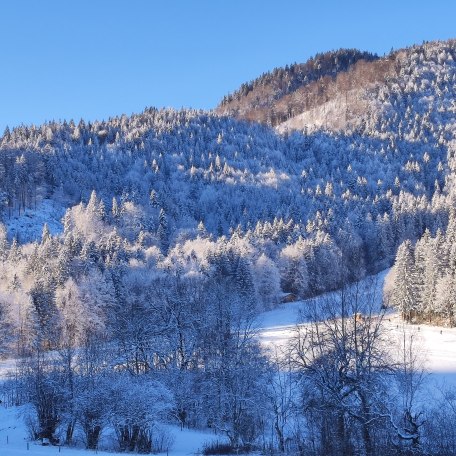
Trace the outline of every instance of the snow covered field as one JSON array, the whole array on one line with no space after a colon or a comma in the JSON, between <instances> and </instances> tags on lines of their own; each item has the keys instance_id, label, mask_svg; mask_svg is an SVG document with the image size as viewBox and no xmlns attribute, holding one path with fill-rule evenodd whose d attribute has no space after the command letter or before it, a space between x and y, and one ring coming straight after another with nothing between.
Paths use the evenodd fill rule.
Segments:
<instances>
[{"instance_id":1,"label":"snow covered field","mask_svg":"<svg viewBox=\"0 0 456 456\"><path fill-rule=\"evenodd\" d=\"M90 451L82 449L64 447L44 446L31 442L28 443L27 433L20 413L20 408L7 408L0 406L0 456L33 456L61 454L71 456L83 456L89 454L111 455L121 453L117 453L106 451ZM169 452L169 456L184 456L197 454L205 443L217 440L217 436L213 434L200 431L184 430L174 426L169 426L169 430L172 434L174 438L173 448Z\"/></svg>"},{"instance_id":2,"label":"snow covered field","mask_svg":"<svg viewBox=\"0 0 456 456\"><path fill-rule=\"evenodd\" d=\"M405 324L397 313L392 312L386 315L384 322L392 341L401 336L404 330L415 335L420 354L429 373L429 381L439 384L456 384L456 328L445 328L428 325L415 325ZM266 348L273 349L284 347L293 335L296 325L300 321L300 311L305 309L311 301L317 302L332 293L328 293L314 300L303 301L283 304L271 311L263 313L258 319L258 324L261 341ZM384 281L388 271L383 271L374 278L362 282L360 287L367 291L370 286L375 287L374 294L380 308Z\"/></svg>"},{"instance_id":3,"label":"snow covered field","mask_svg":"<svg viewBox=\"0 0 456 456\"><path fill-rule=\"evenodd\" d=\"M409 333L414 333L419 340L418 344L424 359L425 365L430 374L430 380L435 381L456 384L456 328L446 328L424 325L419 326L404 324L398 315L394 313L386 318L385 324L393 339L401 336L403 327ZM270 348L284 347L293 334L298 317L299 309L304 303L300 302L285 305L281 307L290 306L290 311L288 322L283 307L267 313L267 321L260 331L261 340L265 347ZM275 315L277 315L277 324L273 324Z\"/></svg>"},{"instance_id":4,"label":"snow covered field","mask_svg":"<svg viewBox=\"0 0 456 456\"><path fill-rule=\"evenodd\" d=\"M279 348L285 346L287 342L292 336L297 323L302 323L306 308L312 305L318 306L321 302L327 298L331 298L335 293L326 293L316 298L283 304L272 310L261 314L257 319L257 326L259 330L261 342L266 348ZM382 295L384 280L389 270L384 270L376 276L370 277L360 282L361 293L373 291L376 306L380 309L382 302Z\"/></svg>"},{"instance_id":5,"label":"snow covered field","mask_svg":"<svg viewBox=\"0 0 456 456\"><path fill-rule=\"evenodd\" d=\"M443 328L426 325L405 325L396 313L392 312L385 317L385 323L392 341L403 335L403 329L408 333L413 333L418 341L418 346L429 372L428 385L433 385L433 389L437 392L443 386L456 385L456 328ZM265 348L275 350L285 346L292 335L300 316L300 311L310 305L310 300L284 304L271 311L263 313L258 317L257 324L261 342ZM0 456L23 456L50 455L59 453L59 447L44 447L31 442L27 451L27 432L20 414L21 408L6 408L0 405ZM205 432L185 430L181 431L177 426L167 427L174 438L174 446L169 452L169 456L180 456L198 454L204 444L211 441L220 440L220 436ZM369 279L361 284L367 292L370 287L375 287L375 296L379 307L381 303L381 293L387 271L383 271L373 280ZM0 378L5 378L7 374L14 369L14 361L8 360L0 362ZM86 450L63 447L60 450L62 454L82 456L88 454ZM317 303L329 294L312 301ZM115 454L110 452L99 451L100 454Z\"/></svg>"}]
</instances>

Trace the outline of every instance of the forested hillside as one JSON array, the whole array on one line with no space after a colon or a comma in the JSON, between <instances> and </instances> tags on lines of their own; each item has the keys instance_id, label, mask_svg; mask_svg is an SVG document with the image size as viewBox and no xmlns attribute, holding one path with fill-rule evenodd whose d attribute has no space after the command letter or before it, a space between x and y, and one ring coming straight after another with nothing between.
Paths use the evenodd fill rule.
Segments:
<instances>
[{"instance_id":1,"label":"forested hillside","mask_svg":"<svg viewBox=\"0 0 456 456\"><path fill-rule=\"evenodd\" d=\"M286 439L277 420L284 419L269 387L275 375L251 328L256 314L276 306L286 293L303 299L336 289L391 266L400 245L395 271L408 277L407 266L444 242L449 265L453 262L454 192L456 111L456 41L429 43L396 52L382 58L354 50L319 55L307 63L268 73L229 96L215 112L146 109L143 113L90 123L69 121L7 129L0 141L0 347L3 355L20 357L19 374L9 392L17 403L31 402L30 434L56 441L57 432L69 444L78 428L88 448L96 449L104 426L115 430L120 451L156 451L152 436L153 423L170 419L184 426L216 429L236 449L255 448L273 426L282 450ZM333 357L349 372L335 381L343 396L346 386L351 400L329 403L312 431L319 444L307 440L309 428L293 430L293 443L317 454L340 454L341 448L373 454L391 447L391 438L418 441L419 416L404 418L409 428L399 430L397 411L383 409L377 393L387 387L388 375L377 384L381 362L367 363L354 391L346 385L357 358L340 360L333 348L338 346L338 322L328 333L329 346L318 339L320 354L311 359L301 352L300 368L308 387L326 397L327 390L317 383L314 362L328 375L326 359ZM11 221L30 209L39 211L44 201L50 201L64 212L61 233L51 233L46 223L38 240ZM435 289L446 288L455 278L442 272L445 266L422 262L412 267L422 271L420 286L431 282ZM450 294L435 305L432 295L420 298L424 318L454 318ZM349 345L356 344L360 326L376 345L377 309L370 307L364 323L352 318ZM422 310L406 307L408 296L391 298L410 320ZM302 423L307 427L318 410L311 400ZM325 432L336 424L341 433L333 444ZM354 296L350 316L365 310ZM372 425L369 406L386 431ZM309 334L320 338L316 316ZM262 406L273 396L269 409ZM334 310L333 320L342 315Z\"/></svg>"},{"instance_id":2,"label":"forested hillside","mask_svg":"<svg viewBox=\"0 0 456 456\"><path fill-rule=\"evenodd\" d=\"M423 123L425 128L438 128L446 116L447 111L453 112L452 98L454 79L455 43L451 40L446 42L434 42L395 51L381 58L368 53L351 50L341 50L317 55L304 64L276 69L243 86L233 94L225 97L217 108L217 112L234 116L238 118L254 120L277 128L281 131L306 130L320 128L332 131L352 131L371 135L385 132L388 124L394 123L392 134L402 136L409 133L411 124L422 130L416 123Z\"/></svg>"},{"instance_id":3,"label":"forested hillside","mask_svg":"<svg viewBox=\"0 0 456 456\"><path fill-rule=\"evenodd\" d=\"M379 58L375 55L353 49L343 49L336 51L319 54L302 64L294 64L265 73L258 78L248 83L244 83L237 91L224 97L217 111L223 114L262 122L274 126L310 107L321 103L329 97L325 92L325 84L338 78L357 67L357 62L371 62Z\"/></svg>"}]
</instances>

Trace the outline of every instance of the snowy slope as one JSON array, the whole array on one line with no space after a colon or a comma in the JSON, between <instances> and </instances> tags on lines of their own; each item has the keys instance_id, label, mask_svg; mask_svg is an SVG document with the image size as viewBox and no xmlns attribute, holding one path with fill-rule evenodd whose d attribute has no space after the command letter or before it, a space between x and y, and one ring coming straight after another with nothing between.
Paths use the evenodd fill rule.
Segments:
<instances>
[{"instance_id":1,"label":"snowy slope","mask_svg":"<svg viewBox=\"0 0 456 456\"><path fill-rule=\"evenodd\" d=\"M408 334L413 334L418 342L418 346L425 365L430 374L430 380L438 386L443 383L456 386L456 328L444 328L427 325L415 325L405 324L396 312L390 312L385 319L385 326L392 341L402 336L404 331ZM278 348L284 347L293 335L297 323L303 321L300 317L300 311L305 309L312 301L317 303L332 293L329 293L315 299L284 304L273 310L262 314L258 319L259 335L263 346L274 351ZM388 270L379 273L376 277L363 280L360 285L367 290L371 282L376 287L375 294L380 306L383 287Z\"/></svg>"},{"instance_id":2,"label":"snowy slope","mask_svg":"<svg viewBox=\"0 0 456 456\"><path fill-rule=\"evenodd\" d=\"M319 303L338 292L326 293L316 298L283 304L272 310L260 314L257 320L257 326L259 329L261 341L265 345L282 345L289 339L297 323L302 323L305 313L305 308ZM361 281L358 285L362 293L374 293L377 307L380 308L382 301L382 295L384 280L389 270L385 270L375 276L370 276Z\"/></svg>"},{"instance_id":3,"label":"snowy slope","mask_svg":"<svg viewBox=\"0 0 456 456\"><path fill-rule=\"evenodd\" d=\"M367 98L363 95L364 91L352 90L345 94L341 94L336 96L325 103L303 112L278 125L276 128L279 133L283 133L306 128L308 132L312 132L322 128L336 131L340 131L348 128L352 129L361 125L363 119L362 114L368 111L369 105Z\"/></svg>"},{"instance_id":4,"label":"snowy slope","mask_svg":"<svg viewBox=\"0 0 456 456\"><path fill-rule=\"evenodd\" d=\"M52 235L56 235L63 231L61 220L65 212L65 208L53 199L45 199L38 204L34 209L29 208L19 215L17 214L9 218L5 217L4 223L7 229L8 235L10 239L16 237L22 243L33 241L41 238L42 230L45 223L47 223L49 230Z\"/></svg>"}]
</instances>

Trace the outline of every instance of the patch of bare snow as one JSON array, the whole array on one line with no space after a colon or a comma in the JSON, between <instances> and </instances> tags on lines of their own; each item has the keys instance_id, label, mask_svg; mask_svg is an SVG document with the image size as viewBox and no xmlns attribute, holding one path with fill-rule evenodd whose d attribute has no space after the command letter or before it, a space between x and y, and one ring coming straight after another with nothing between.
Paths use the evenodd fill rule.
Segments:
<instances>
[{"instance_id":1,"label":"patch of bare snow","mask_svg":"<svg viewBox=\"0 0 456 456\"><path fill-rule=\"evenodd\" d=\"M63 228L61 221L66 209L60 204L53 200L48 199L44 199L34 208L29 208L24 211L20 215L16 214L10 217L5 217L4 223L7 229L10 240L15 237L22 243L30 242L41 238L42 230L46 222L52 235L56 235L62 232Z\"/></svg>"}]
</instances>

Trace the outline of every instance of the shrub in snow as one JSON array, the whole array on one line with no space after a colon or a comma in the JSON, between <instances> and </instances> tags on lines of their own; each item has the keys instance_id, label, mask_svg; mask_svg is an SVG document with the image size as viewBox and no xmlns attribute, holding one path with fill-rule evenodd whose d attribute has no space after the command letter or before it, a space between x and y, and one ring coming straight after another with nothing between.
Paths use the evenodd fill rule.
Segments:
<instances>
[{"instance_id":1,"label":"shrub in snow","mask_svg":"<svg viewBox=\"0 0 456 456\"><path fill-rule=\"evenodd\" d=\"M111 388L113 393L111 415L111 423L116 433L119 449L123 451L136 451L142 453L156 452L169 449L172 443L170 437L156 425L169 414L173 405L173 399L171 393L160 383L144 377L131 377L127 375L121 375Z\"/></svg>"}]
</instances>

